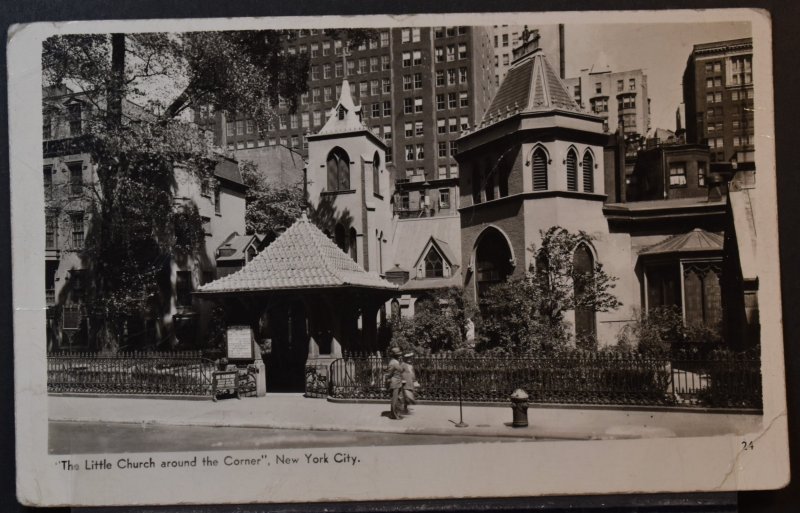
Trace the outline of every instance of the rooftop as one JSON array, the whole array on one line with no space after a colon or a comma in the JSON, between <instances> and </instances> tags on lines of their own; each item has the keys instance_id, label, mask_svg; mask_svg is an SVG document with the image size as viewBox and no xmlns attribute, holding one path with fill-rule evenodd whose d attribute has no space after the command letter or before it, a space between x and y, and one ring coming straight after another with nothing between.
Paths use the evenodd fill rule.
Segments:
<instances>
[{"instance_id":1,"label":"rooftop","mask_svg":"<svg viewBox=\"0 0 800 513\"><path fill-rule=\"evenodd\" d=\"M389 290L396 290L396 286L384 280L377 275L366 271L339 248L321 231L309 221L305 212L297 221L264 250L238 271L202 286L197 290L199 294L212 293L245 292L352 287L356 287Z\"/></svg>"},{"instance_id":2,"label":"rooftop","mask_svg":"<svg viewBox=\"0 0 800 513\"><path fill-rule=\"evenodd\" d=\"M695 229L687 233L675 235L642 250L639 255L657 255L696 252L722 251L723 247L723 236L696 227Z\"/></svg>"}]
</instances>

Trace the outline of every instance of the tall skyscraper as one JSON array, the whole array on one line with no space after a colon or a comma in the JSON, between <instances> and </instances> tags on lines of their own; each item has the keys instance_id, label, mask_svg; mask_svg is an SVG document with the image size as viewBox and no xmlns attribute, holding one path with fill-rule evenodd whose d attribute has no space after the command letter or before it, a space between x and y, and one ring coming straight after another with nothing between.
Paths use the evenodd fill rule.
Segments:
<instances>
[{"instance_id":1,"label":"tall skyscraper","mask_svg":"<svg viewBox=\"0 0 800 513\"><path fill-rule=\"evenodd\" d=\"M457 176L455 140L463 129L474 125L482 116L495 92L493 53L488 27L416 27L380 29L377 37L350 51L347 42L318 30L299 30L286 43L286 52L308 53L309 57L309 91L302 96L297 112L291 113L285 105L279 105L277 121L261 132L245 112L226 119L224 114L198 109L195 119L200 125L215 125L219 144L231 151L274 145L284 145L307 155L307 135L319 131L340 96L342 79L348 78L352 98L361 105L365 124L388 144L386 161L394 167L396 179L413 181L453 177Z\"/></svg>"},{"instance_id":2,"label":"tall skyscraper","mask_svg":"<svg viewBox=\"0 0 800 513\"><path fill-rule=\"evenodd\" d=\"M738 162L752 162L754 155L754 141L753 104L754 98L752 64L753 51L751 37L696 45L688 59L683 78L683 89L685 108L687 142L709 144L712 162L730 161L735 158Z\"/></svg>"}]
</instances>

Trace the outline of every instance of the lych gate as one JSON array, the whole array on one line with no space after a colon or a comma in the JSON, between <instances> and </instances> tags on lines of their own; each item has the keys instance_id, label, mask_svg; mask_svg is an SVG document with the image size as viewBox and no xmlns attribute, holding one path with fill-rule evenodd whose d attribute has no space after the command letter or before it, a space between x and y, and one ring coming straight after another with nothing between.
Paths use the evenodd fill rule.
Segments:
<instances>
[{"instance_id":1,"label":"lych gate","mask_svg":"<svg viewBox=\"0 0 800 513\"><path fill-rule=\"evenodd\" d=\"M305 214L288 229L239 271L205 285L198 290L197 295L223 306L227 325L243 324L251 327L258 343L266 349L267 389L273 391L303 391L307 363L324 362L342 355L342 350L377 351L379 309L396 292L396 286L365 270L307 219Z\"/></svg>"}]
</instances>

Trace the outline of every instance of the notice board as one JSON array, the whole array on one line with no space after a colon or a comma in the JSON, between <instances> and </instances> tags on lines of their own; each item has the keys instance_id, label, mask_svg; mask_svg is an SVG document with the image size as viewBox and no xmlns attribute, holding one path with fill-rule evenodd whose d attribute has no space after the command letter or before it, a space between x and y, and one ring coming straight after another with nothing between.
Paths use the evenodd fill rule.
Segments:
<instances>
[{"instance_id":1,"label":"notice board","mask_svg":"<svg viewBox=\"0 0 800 513\"><path fill-rule=\"evenodd\" d=\"M250 326L244 325L228 326L226 335L227 343L227 358L230 360L244 360L248 359L252 360L254 357L252 333Z\"/></svg>"}]
</instances>

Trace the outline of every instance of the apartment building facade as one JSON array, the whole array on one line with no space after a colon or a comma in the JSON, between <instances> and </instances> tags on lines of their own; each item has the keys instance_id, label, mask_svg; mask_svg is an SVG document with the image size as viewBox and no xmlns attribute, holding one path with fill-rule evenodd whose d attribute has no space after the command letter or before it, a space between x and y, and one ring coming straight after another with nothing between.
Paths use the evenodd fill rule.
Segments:
<instances>
[{"instance_id":1,"label":"apartment building facade","mask_svg":"<svg viewBox=\"0 0 800 513\"><path fill-rule=\"evenodd\" d=\"M755 149L753 101L754 97L752 61L753 57L752 38L739 39L695 45L688 59L683 78L683 90L686 118L686 128L687 142L705 144L710 148L711 162L728 162L735 159L739 162L753 162Z\"/></svg>"},{"instance_id":2,"label":"apartment building facade","mask_svg":"<svg viewBox=\"0 0 800 513\"><path fill-rule=\"evenodd\" d=\"M615 132L619 127L624 136L645 135L650 128L650 105L647 86L647 77L642 70L633 70L613 72L606 62L601 56L591 68L581 70L578 77L567 78L565 82L571 96L584 110L595 114L603 119L606 132Z\"/></svg>"},{"instance_id":3,"label":"apartment building facade","mask_svg":"<svg viewBox=\"0 0 800 513\"><path fill-rule=\"evenodd\" d=\"M492 47L488 27L415 27L379 29L376 37L357 48L350 49L347 42L320 30L299 29L285 44L287 53L306 53L309 58L309 91L301 97L297 112L292 113L284 103L279 104L277 120L261 130L245 113L228 116L203 106L195 112L195 121L202 126L213 127L221 146L232 152L265 146L282 145L308 155L307 135L321 129L340 96L343 78L348 80L352 99L361 106L364 122L373 133L384 140L387 146L386 160L400 182L455 178L458 174L455 156L457 149L455 141L462 130L481 118L495 91Z\"/></svg>"}]
</instances>

